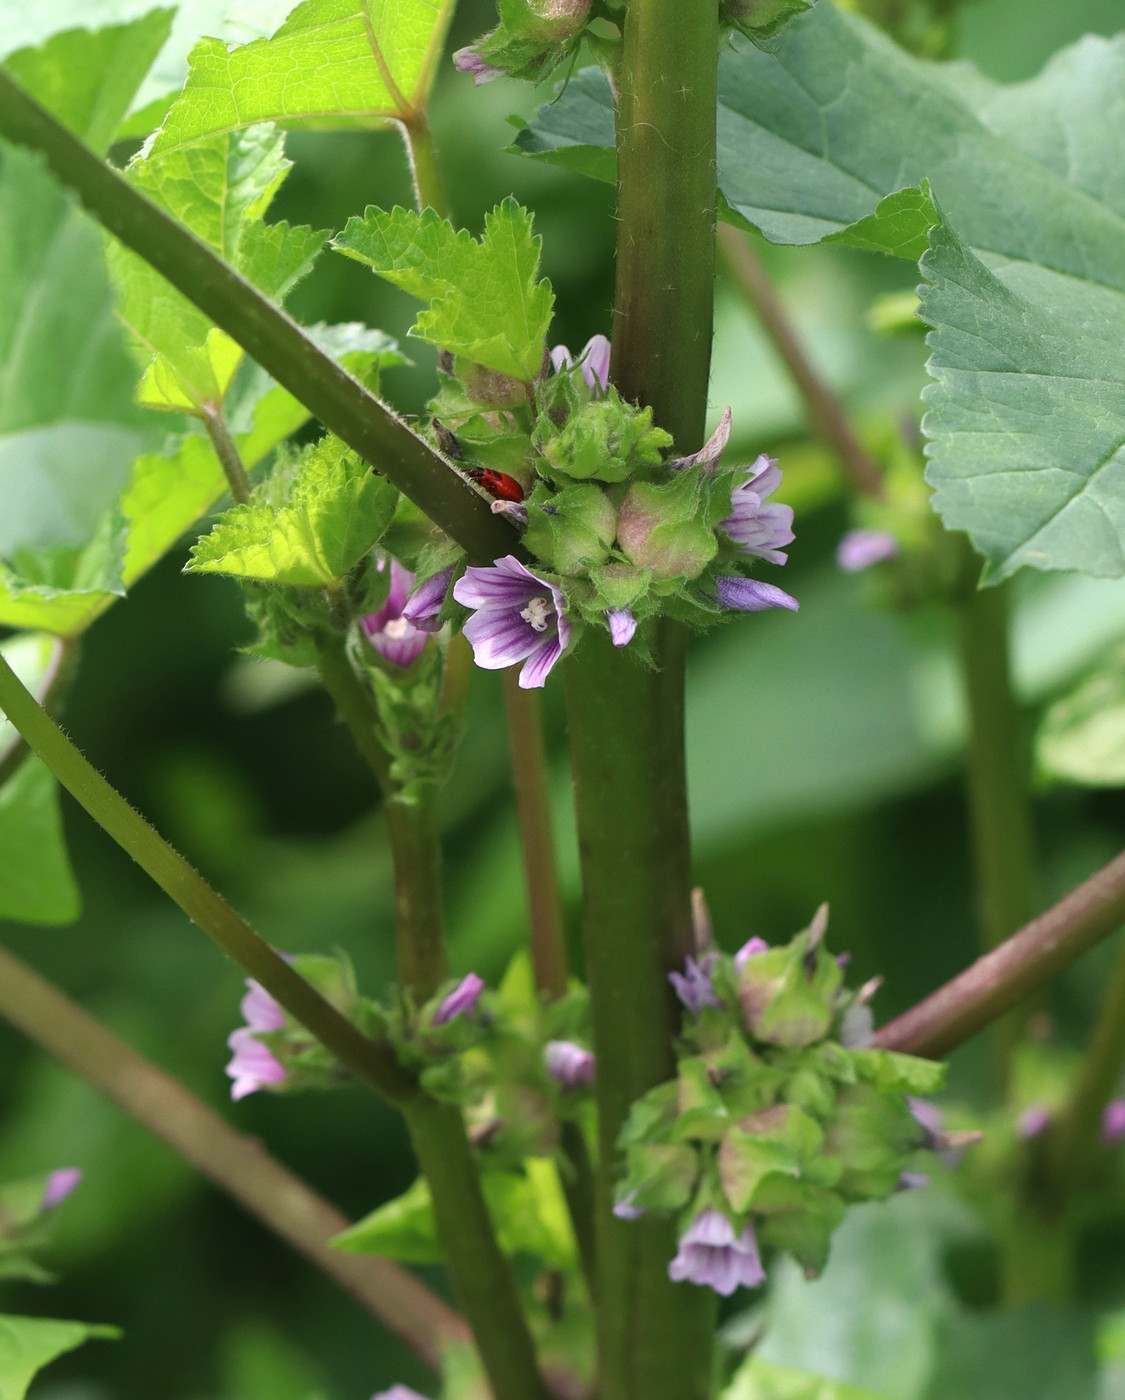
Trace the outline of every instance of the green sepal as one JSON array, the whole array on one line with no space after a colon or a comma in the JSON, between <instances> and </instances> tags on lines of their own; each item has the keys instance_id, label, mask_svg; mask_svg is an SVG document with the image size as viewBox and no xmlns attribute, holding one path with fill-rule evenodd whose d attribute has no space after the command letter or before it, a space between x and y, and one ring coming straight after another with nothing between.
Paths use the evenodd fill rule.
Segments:
<instances>
[{"instance_id":1,"label":"green sepal","mask_svg":"<svg viewBox=\"0 0 1125 1400\"><path fill-rule=\"evenodd\" d=\"M635 566L650 570L658 580L689 580L698 577L716 555L718 543L708 522L712 480L709 474L695 470L683 470L662 483L636 482L630 488L619 510L618 539L626 558Z\"/></svg>"},{"instance_id":2,"label":"green sepal","mask_svg":"<svg viewBox=\"0 0 1125 1400\"><path fill-rule=\"evenodd\" d=\"M825 1151L840 1158L844 1166L837 1186L841 1195L850 1200L878 1199L889 1195L895 1188L910 1154L922 1145L923 1133L902 1095L885 1095L866 1083L842 1088L838 1096L835 1116L826 1128Z\"/></svg>"},{"instance_id":3,"label":"green sepal","mask_svg":"<svg viewBox=\"0 0 1125 1400\"><path fill-rule=\"evenodd\" d=\"M831 1028L836 1012L836 998L842 982L842 972L835 958L824 949L822 941L823 925L819 920L784 947L769 950L746 960L738 976L738 996L747 1025L755 1039L769 1043L798 1047L808 1045L824 1038Z\"/></svg>"},{"instance_id":4,"label":"green sepal","mask_svg":"<svg viewBox=\"0 0 1125 1400\"><path fill-rule=\"evenodd\" d=\"M566 480L598 480L610 483L624 482L643 470L661 466L663 451L672 445L671 435L653 424L652 408L640 408L623 400L612 385L601 397L582 404L559 426L549 414L538 419L534 442L545 460L539 466L543 474Z\"/></svg>"},{"instance_id":5,"label":"green sepal","mask_svg":"<svg viewBox=\"0 0 1125 1400\"><path fill-rule=\"evenodd\" d=\"M631 1205L643 1210L678 1211L691 1200L700 1174L699 1152L685 1144L637 1144L630 1147L627 1154L627 1173L616 1194L618 1200L628 1199Z\"/></svg>"},{"instance_id":6,"label":"green sepal","mask_svg":"<svg viewBox=\"0 0 1125 1400\"><path fill-rule=\"evenodd\" d=\"M707 1061L701 1057L687 1057L678 1063L678 1115L673 1131L676 1141L718 1141L730 1125L730 1116L721 1094L712 1080Z\"/></svg>"},{"instance_id":7,"label":"green sepal","mask_svg":"<svg viewBox=\"0 0 1125 1400\"><path fill-rule=\"evenodd\" d=\"M846 1212L845 1203L837 1193L824 1187L778 1175L763 1183L755 1209L765 1214L755 1219L756 1233L760 1243L786 1250L795 1257L808 1277L814 1277L822 1271L828 1259L832 1234L842 1221Z\"/></svg>"},{"instance_id":8,"label":"green sepal","mask_svg":"<svg viewBox=\"0 0 1125 1400\"><path fill-rule=\"evenodd\" d=\"M848 1054L859 1078L884 1093L891 1094L896 1092L919 1096L926 1096L937 1092L943 1087L947 1068L943 1062L931 1060L872 1047L853 1049Z\"/></svg>"},{"instance_id":9,"label":"green sepal","mask_svg":"<svg viewBox=\"0 0 1125 1400\"><path fill-rule=\"evenodd\" d=\"M606 493L594 484L581 484L568 487L554 495L539 488L528 503L528 525L523 537L525 546L552 569L563 575L582 574L608 560L616 534L617 512Z\"/></svg>"},{"instance_id":10,"label":"green sepal","mask_svg":"<svg viewBox=\"0 0 1125 1400\"><path fill-rule=\"evenodd\" d=\"M670 1080L653 1088L632 1104L629 1115L619 1134L618 1145L625 1148L634 1143L666 1139L668 1131L674 1123L678 1113L679 1085L678 1080Z\"/></svg>"},{"instance_id":11,"label":"green sepal","mask_svg":"<svg viewBox=\"0 0 1125 1400\"><path fill-rule=\"evenodd\" d=\"M814 0L720 0L720 22L738 30L753 42L760 46L773 37L794 17L811 9Z\"/></svg>"},{"instance_id":12,"label":"green sepal","mask_svg":"<svg viewBox=\"0 0 1125 1400\"><path fill-rule=\"evenodd\" d=\"M590 571L590 581L594 589L594 598L591 604L600 610L621 609L634 609L650 589L652 578L650 571L619 563L610 563Z\"/></svg>"},{"instance_id":13,"label":"green sepal","mask_svg":"<svg viewBox=\"0 0 1125 1400\"><path fill-rule=\"evenodd\" d=\"M836 1091L830 1079L812 1064L805 1061L786 1077L781 1093L782 1100L799 1107L820 1121L827 1121L834 1113L836 1102Z\"/></svg>"},{"instance_id":14,"label":"green sepal","mask_svg":"<svg viewBox=\"0 0 1125 1400\"><path fill-rule=\"evenodd\" d=\"M402 668L382 659L365 640L362 645L361 660L370 681L376 706L380 741L391 757L391 775L396 801L416 801L419 785L446 781L463 734L463 716L442 706L441 691L444 663L443 648L431 642L408 667Z\"/></svg>"}]
</instances>

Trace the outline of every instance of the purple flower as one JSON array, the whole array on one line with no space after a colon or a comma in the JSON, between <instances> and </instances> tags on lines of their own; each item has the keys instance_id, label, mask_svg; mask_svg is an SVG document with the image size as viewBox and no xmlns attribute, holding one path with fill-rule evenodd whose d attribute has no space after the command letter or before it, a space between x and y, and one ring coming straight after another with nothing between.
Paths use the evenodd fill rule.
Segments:
<instances>
[{"instance_id":1,"label":"purple flower","mask_svg":"<svg viewBox=\"0 0 1125 1400\"><path fill-rule=\"evenodd\" d=\"M698 959L688 956L685 960L685 970L682 974L674 971L668 974L668 978L685 1008L694 1016L698 1016L704 1007L717 1007L722 1005L711 982L711 970L718 957L716 953L708 953Z\"/></svg>"},{"instance_id":2,"label":"purple flower","mask_svg":"<svg viewBox=\"0 0 1125 1400\"><path fill-rule=\"evenodd\" d=\"M468 973L452 991L443 998L433 1015L432 1022L433 1026L442 1026L461 1014L468 1015L474 1010L485 985L484 981L475 973Z\"/></svg>"},{"instance_id":3,"label":"purple flower","mask_svg":"<svg viewBox=\"0 0 1125 1400\"><path fill-rule=\"evenodd\" d=\"M267 1086L280 1083L287 1078L287 1070L276 1058L266 1045L256 1039L250 1027L241 1027L233 1032L226 1043L234 1053L226 1068L226 1072L232 1079L231 1098L236 1101Z\"/></svg>"},{"instance_id":4,"label":"purple flower","mask_svg":"<svg viewBox=\"0 0 1125 1400\"><path fill-rule=\"evenodd\" d=\"M791 543L795 537L792 530L793 512L791 507L774 503L766 504L766 499L781 483L782 475L776 461L762 454L748 469L746 477L731 493L732 512L721 524L721 528L743 553L778 565L786 563L787 556L779 547Z\"/></svg>"},{"instance_id":5,"label":"purple flower","mask_svg":"<svg viewBox=\"0 0 1125 1400\"><path fill-rule=\"evenodd\" d=\"M589 1085L594 1078L595 1058L593 1053L574 1042L565 1040L553 1040L546 1043L544 1050L544 1060L548 1074L565 1089L570 1090Z\"/></svg>"},{"instance_id":6,"label":"purple flower","mask_svg":"<svg viewBox=\"0 0 1125 1400\"><path fill-rule=\"evenodd\" d=\"M442 626L441 613L453 570L451 565L427 579L413 590L403 606L401 615L416 628L425 633L438 632Z\"/></svg>"},{"instance_id":7,"label":"purple flower","mask_svg":"<svg viewBox=\"0 0 1125 1400\"><path fill-rule=\"evenodd\" d=\"M1049 1126L1051 1119L1051 1111L1043 1104L1034 1104L1025 1109L1018 1117L1016 1121L1016 1130L1019 1137L1025 1141L1029 1141L1041 1135Z\"/></svg>"},{"instance_id":8,"label":"purple flower","mask_svg":"<svg viewBox=\"0 0 1125 1400\"><path fill-rule=\"evenodd\" d=\"M749 1223L737 1237L730 1221L718 1211L708 1208L700 1212L680 1239L678 1252L668 1267L668 1276L674 1281L682 1281L710 1287L722 1296L729 1296L740 1286L755 1287L764 1281L765 1275L761 1265L753 1229Z\"/></svg>"},{"instance_id":9,"label":"purple flower","mask_svg":"<svg viewBox=\"0 0 1125 1400\"><path fill-rule=\"evenodd\" d=\"M370 1400L427 1400L427 1398L411 1388L399 1383L382 1392L379 1392L372 1396Z\"/></svg>"},{"instance_id":10,"label":"purple flower","mask_svg":"<svg viewBox=\"0 0 1125 1400\"><path fill-rule=\"evenodd\" d=\"M475 610L462 631L473 647L476 664L486 669L500 669L524 660L518 681L521 688L540 688L570 641L571 628L565 617L565 598L560 589L533 574L512 555L497 560L492 567L469 567L453 588L455 600Z\"/></svg>"},{"instance_id":11,"label":"purple flower","mask_svg":"<svg viewBox=\"0 0 1125 1400\"><path fill-rule=\"evenodd\" d=\"M40 1211L47 1211L58 1205L76 1189L82 1179L83 1173L81 1169L74 1167L53 1170L48 1176L40 1203Z\"/></svg>"},{"instance_id":12,"label":"purple flower","mask_svg":"<svg viewBox=\"0 0 1125 1400\"><path fill-rule=\"evenodd\" d=\"M637 620L631 611L627 609L609 609L605 615L612 642L615 647L623 647L631 641L637 628Z\"/></svg>"},{"instance_id":13,"label":"purple flower","mask_svg":"<svg viewBox=\"0 0 1125 1400\"><path fill-rule=\"evenodd\" d=\"M608 385L611 344L608 338L600 334L596 334L589 339L577 358L585 382L596 397L604 393ZM559 373L572 367L576 362L567 346L559 344L550 351L550 359L555 372Z\"/></svg>"},{"instance_id":14,"label":"purple flower","mask_svg":"<svg viewBox=\"0 0 1125 1400\"><path fill-rule=\"evenodd\" d=\"M1107 1145L1115 1145L1125 1139L1125 1099L1117 1098L1108 1102L1102 1114L1101 1127L1101 1138L1103 1143Z\"/></svg>"},{"instance_id":15,"label":"purple flower","mask_svg":"<svg viewBox=\"0 0 1125 1400\"><path fill-rule=\"evenodd\" d=\"M629 1221L639 1218L645 1214L644 1208L638 1206L634 1203L637 1194L636 1190L627 1193L624 1197L617 1201L613 1207L612 1212L616 1218Z\"/></svg>"},{"instance_id":16,"label":"purple flower","mask_svg":"<svg viewBox=\"0 0 1125 1400\"><path fill-rule=\"evenodd\" d=\"M901 1174L895 1186L896 1191L903 1191L924 1188L930 1184L930 1178L927 1174L906 1171Z\"/></svg>"},{"instance_id":17,"label":"purple flower","mask_svg":"<svg viewBox=\"0 0 1125 1400\"><path fill-rule=\"evenodd\" d=\"M473 74L475 85L480 85L504 74L505 70L491 65L470 45L454 52L452 57L455 68L459 71Z\"/></svg>"},{"instance_id":18,"label":"purple flower","mask_svg":"<svg viewBox=\"0 0 1125 1400\"><path fill-rule=\"evenodd\" d=\"M280 1029L285 1025L285 1014L279 1003L256 980L247 978L246 982L247 990L240 1004L240 1011L249 1030L255 1033L272 1031Z\"/></svg>"},{"instance_id":19,"label":"purple flower","mask_svg":"<svg viewBox=\"0 0 1125 1400\"><path fill-rule=\"evenodd\" d=\"M383 658L398 667L405 668L416 660L425 646L428 635L403 614L414 583L414 575L391 557L389 561L390 573L390 585L386 601L378 612L360 617L362 629L373 647ZM381 572L388 562L385 558L379 560L378 567Z\"/></svg>"},{"instance_id":20,"label":"purple flower","mask_svg":"<svg viewBox=\"0 0 1125 1400\"><path fill-rule=\"evenodd\" d=\"M893 557L899 553L899 545L894 536L885 531L864 528L850 530L841 538L836 551L836 561L839 568L846 572L860 572L874 564Z\"/></svg>"},{"instance_id":21,"label":"purple flower","mask_svg":"<svg viewBox=\"0 0 1125 1400\"><path fill-rule=\"evenodd\" d=\"M780 607L796 611L800 608L797 600L776 586L763 582L738 576L719 576L715 581L717 600L728 609L754 612Z\"/></svg>"},{"instance_id":22,"label":"purple flower","mask_svg":"<svg viewBox=\"0 0 1125 1400\"><path fill-rule=\"evenodd\" d=\"M765 940L755 936L748 940L734 955L734 967L740 970L745 963L750 957L769 951L769 945Z\"/></svg>"}]
</instances>

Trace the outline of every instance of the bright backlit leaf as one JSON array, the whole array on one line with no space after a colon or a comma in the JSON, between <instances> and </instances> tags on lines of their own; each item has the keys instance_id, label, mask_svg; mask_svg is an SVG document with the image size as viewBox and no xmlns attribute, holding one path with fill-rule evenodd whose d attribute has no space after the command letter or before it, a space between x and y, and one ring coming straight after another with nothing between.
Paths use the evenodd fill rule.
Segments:
<instances>
[{"instance_id":1,"label":"bright backlit leaf","mask_svg":"<svg viewBox=\"0 0 1125 1400\"><path fill-rule=\"evenodd\" d=\"M94 1338L117 1338L121 1333L114 1327L34 1317L0 1315L0 1400L23 1400L32 1381L41 1369L59 1356Z\"/></svg>"},{"instance_id":2,"label":"bright backlit leaf","mask_svg":"<svg viewBox=\"0 0 1125 1400\"><path fill-rule=\"evenodd\" d=\"M893 1400L888 1395L876 1395L870 1390L831 1380L792 1367L778 1365L753 1354L740 1368L730 1385L723 1393L723 1400Z\"/></svg>"},{"instance_id":3,"label":"bright backlit leaf","mask_svg":"<svg viewBox=\"0 0 1125 1400\"><path fill-rule=\"evenodd\" d=\"M67 855L61 817L57 783L39 759L28 756L0 788L0 918L17 922L51 925L66 924L77 918L82 904Z\"/></svg>"},{"instance_id":4,"label":"bright backlit leaf","mask_svg":"<svg viewBox=\"0 0 1125 1400\"><path fill-rule=\"evenodd\" d=\"M1037 735L1036 756L1040 768L1050 775L1093 787L1125 787L1125 648L1118 646L1093 673L1087 676L1068 694L1052 703L1044 716Z\"/></svg>"},{"instance_id":5,"label":"bright backlit leaf","mask_svg":"<svg viewBox=\"0 0 1125 1400\"><path fill-rule=\"evenodd\" d=\"M527 382L540 373L554 300L549 282L537 279L541 240L533 234L531 215L510 197L487 216L480 241L427 209L420 214L398 207L388 212L369 207L362 218L352 218L331 246L371 267L382 277L428 303L410 334L488 368Z\"/></svg>"}]
</instances>

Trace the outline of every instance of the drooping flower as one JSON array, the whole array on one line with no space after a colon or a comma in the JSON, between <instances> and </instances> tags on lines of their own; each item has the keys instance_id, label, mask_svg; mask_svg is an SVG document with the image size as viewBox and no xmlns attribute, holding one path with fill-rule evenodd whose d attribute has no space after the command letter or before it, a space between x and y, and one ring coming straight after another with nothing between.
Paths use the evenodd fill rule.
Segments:
<instances>
[{"instance_id":1,"label":"drooping flower","mask_svg":"<svg viewBox=\"0 0 1125 1400\"><path fill-rule=\"evenodd\" d=\"M59 1204L74 1191L81 1181L83 1174L81 1169L74 1167L56 1169L49 1174L45 1185L39 1208L42 1211L50 1210Z\"/></svg>"},{"instance_id":2,"label":"drooping flower","mask_svg":"<svg viewBox=\"0 0 1125 1400\"><path fill-rule=\"evenodd\" d=\"M788 557L780 547L794 541L792 507L765 501L781 483L782 475L776 461L762 454L746 470L746 478L731 492L731 513L719 526L743 553L776 564L784 564Z\"/></svg>"},{"instance_id":3,"label":"drooping flower","mask_svg":"<svg viewBox=\"0 0 1125 1400\"><path fill-rule=\"evenodd\" d=\"M578 356L573 358L567 346L561 344L551 349L550 358L555 372L559 373L579 363L584 380L595 396L603 394L608 386L611 343L605 335L595 334L587 342Z\"/></svg>"},{"instance_id":4,"label":"drooping flower","mask_svg":"<svg viewBox=\"0 0 1125 1400\"><path fill-rule=\"evenodd\" d=\"M418 657L426 645L427 633L405 616L405 609L414 584L414 576L395 559L389 558L390 586L386 600L378 612L360 617L360 623L365 635L373 647L384 659L401 668L409 667ZM384 569L389 561L379 560L379 570Z\"/></svg>"},{"instance_id":5,"label":"drooping flower","mask_svg":"<svg viewBox=\"0 0 1125 1400\"><path fill-rule=\"evenodd\" d=\"M565 1089L570 1090L589 1085L593 1080L595 1065L595 1056L591 1051L572 1041L562 1040L553 1040L546 1043L544 1050L544 1060L548 1074Z\"/></svg>"},{"instance_id":6,"label":"drooping flower","mask_svg":"<svg viewBox=\"0 0 1125 1400\"><path fill-rule=\"evenodd\" d=\"M697 959L689 955L685 960L685 970L683 974L673 971L668 974L668 979L672 984L682 1004L694 1016L698 1016L704 1007L717 1007L722 1004L714 989L711 979L711 971L717 959L718 954L708 953Z\"/></svg>"},{"instance_id":7,"label":"drooping flower","mask_svg":"<svg viewBox=\"0 0 1125 1400\"><path fill-rule=\"evenodd\" d=\"M836 562L839 568L846 572L859 572L877 563L893 557L899 553L899 544L894 536L885 531L867 528L858 528L848 532L840 539L836 552Z\"/></svg>"},{"instance_id":8,"label":"drooping flower","mask_svg":"<svg viewBox=\"0 0 1125 1400\"><path fill-rule=\"evenodd\" d=\"M239 1006L247 1025L234 1030L226 1043L234 1053L226 1068L226 1073L232 1078L231 1097L236 1101L269 1085L283 1082L289 1073L266 1045L256 1038L258 1033L279 1030L285 1023L285 1014L274 998L255 979L246 979L247 990Z\"/></svg>"},{"instance_id":9,"label":"drooping flower","mask_svg":"<svg viewBox=\"0 0 1125 1400\"><path fill-rule=\"evenodd\" d=\"M612 643L616 647L623 647L631 641L636 631L638 621L629 609L609 609L605 615Z\"/></svg>"},{"instance_id":10,"label":"drooping flower","mask_svg":"<svg viewBox=\"0 0 1125 1400\"><path fill-rule=\"evenodd\" d=\"M442 626L441 613L452 574L452 567L447 567L424 581L413 590L402 608L402 616L416 628L425 633L438 632Z\"/></svg>"},{"instance_id":11,"label":"drooping flower","mask_svg":"<svg viewBox=\"0 0 1125 1400\"><path fill-rule=\"evenodd\" d=\"M762 938L755 936L749 939L734 955L734 965L736 969L740 969L750 957L769 951L769 944Z\"/></svg>"},{"instance_id":12,"label":"drooping flower","mask_svg":"<svg viewBox=\"0 0 1125 1400\"><path fill-rule=\"evenodd\" d=\"M524 660L518 681L521 688L540 688L570 641L571 628L565 617L565 599L560 589L530 572L511 554L486 567L469 567L453 588L455 600L475 610L462 631L473 647L475 663L486 669L500 669Z\"/></svg>"},{"instance_id":13,"label":"drooping flower","mask_svg":"<svg viewBox=\"0 0 1125 1400\"><path fill-rule=\"evenodd\" d=\"M454 65L459 72L472 73L475 85L480 85L503 75L506 70L489 64L473 46L466 46L454 52L452 56Z\"/></svg>"},{"instance_id":14,"label":"drooping flower","mask_svg":"<svg viewBox=\"0 0 1125 1400\"><path fill-rule=\"evenodd\" d=\"M719 602L728 609L754 612L779 607L795 611L799 609L799 602L783 590L771 584L738 576L720 576L715 579L716 594Z\"/></svg>"},{"instance_id":15,"label":"drooping flower","mask_svg":"<svg viewBox=\"0 0 1125 1400\"><path fill-rule=\"evenodd\" d=\"M460 1015L468 1015L474 1010L485 985L484 981L476 974L471 972L465 976L457 986L443 998L433 1015L432 1023L435 1027L443 1025Z\"/></svg>"},{"instance_id":16,"label":"drooping flower","mask_svg":"<svg viewBox=\"0 0 1125 1400\"><path fill-rule=\"evenodd\" d=\"M699 1213L680 1239L678 1252L668 1266L668 1275L673 1281L686 1282L709 1287L722 1296L729 1296L740 1286L755 1287L765 1280L753 1229L748 1223L737 1237L734 1228L725 1216L712 1208L706 1208Z\"/></svg>"},{"instance_id":17,"label":"drooping flower","mask_svg":"<svg viewBox=\"0 0 1125 1400\"><path fill-rule=\"evenodd\" d=\"M1115 1098L1107 1103L1101 1119L1101 1141L1107 1145L1115 1145L1125 1139L1125 1098Z\"/></svg>"},{"instance_id":18,"label":"drooping flower","mask_svg":"<svg viewBox=\"0 0 1125 1400\"><path fill-rule=\"evenodd\" d=\"M1018 1117L1016 1123L1016 1130L1018 1135L1022 1140L1029 1141L1039 1137L1049 1126L1051 1119L1051 1112L1044 1104L1033 1104L1024 1110Z\"/></svg>"}]
</instances>

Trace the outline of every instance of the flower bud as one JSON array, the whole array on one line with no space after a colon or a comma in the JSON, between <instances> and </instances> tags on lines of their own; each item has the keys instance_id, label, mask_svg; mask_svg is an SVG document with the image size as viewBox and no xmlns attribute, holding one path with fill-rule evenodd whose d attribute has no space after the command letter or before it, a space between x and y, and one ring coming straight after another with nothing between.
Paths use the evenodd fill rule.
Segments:
<instances>
[{"instance_id":1,"label":"flower bud","mask_svg":"<svg viewBox=\"0 0 1125 1400\"><path fill-rule=\"evenodd\" d=\"M688 473L684 473L663 484L640 482L631 487L620 508L617 539L628 559L636 566L650 570L658 579L696 578L717 553L717 543L713 532L700 517L698 480Z\"/></svg>"},{"instance_id":2,"label":"flower bud","mask_svg":"<svg viewBox=\"0 0 1125 1400\"><path fill-rule=\"evenodd\" d=\"M617 531L617 512L606 494L598 487L591 484L571 487L537 506L532 502L528 512L528 526L524 542L535 554L557 572L566 575L578 574L603 563L608 559Z\"/></svg>"},{"instance_id":3,"label":"flower bud","mask_svg":"<svg viewBox=\"0 0 1125 1400\"><path fill-rule=\"evenodd\" d=\"M612 483L625 481L641 469L661 465L663 449L671 445L672 439L665 431L653 425L651 408L639 408L623 401L611 385L603 396L581 406L559 427L549 418L541 418L536 434L536 444L543 456L548 474L579 481L598 480Z\"/></svg>"}]
</instances>

